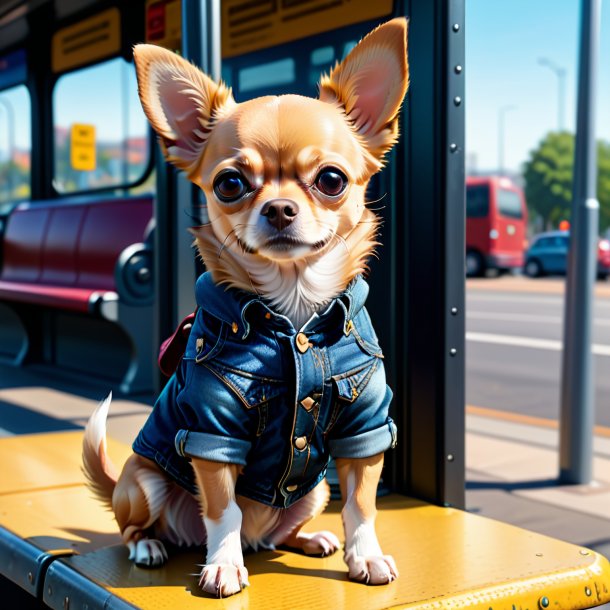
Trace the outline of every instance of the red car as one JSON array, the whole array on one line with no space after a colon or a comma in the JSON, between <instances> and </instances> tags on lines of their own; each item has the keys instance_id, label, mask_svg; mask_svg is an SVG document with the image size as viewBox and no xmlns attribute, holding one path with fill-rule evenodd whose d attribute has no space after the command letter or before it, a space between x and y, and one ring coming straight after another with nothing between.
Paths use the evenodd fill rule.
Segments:
<instances>
[{"instance_id":1,"label":"red car","mask_svg":"<svg viewBox=\"0 0 610 610\"><path fill-rule=\"evenodd\" d=\"M507 177L468 177L466 181L466 272L468 276L482 276L488 268L502 271L520 269L524 262L524 252L526 247L527 209L523 191Z\"/></svg>"}]
</instances>

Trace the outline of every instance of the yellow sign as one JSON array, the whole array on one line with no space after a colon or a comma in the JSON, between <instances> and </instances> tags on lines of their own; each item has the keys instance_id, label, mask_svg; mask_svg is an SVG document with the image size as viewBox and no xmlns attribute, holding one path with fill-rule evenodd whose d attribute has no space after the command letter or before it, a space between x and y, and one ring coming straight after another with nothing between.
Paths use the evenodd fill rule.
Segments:
<instances>
[{"instance_id":1,"label":"yellow sign","mask_svg":"<svg viewBox=\"0 0 610 610\"><path fill-rule=\"evenodd\" d=\"M392 12L393 0L292 0L222 0L222 56L226 58L281 44L353 24L386 16Z\"/></svg>"},{"instance_id":2,"label":"yellow sign","mask_svg":"<svg viewBox=\"0 0 610 610\"><path fill-rule=\"evenodd\" d=\"M79 124L73 124L71 127L70 142L70 157L71 167L76 170L83 171L92 171L96 169L96 152L95 129L95 125Z\"/></svg>"},{"instance_id":3,"label":"yellow sign","mask_svg":"<svg viewBox=\"0 0 610 610\"><path fill-rule=\"evenodd\" d=\"M161 46L174 51L181 51L182 32L181 9L181 0L146 0L146 42Z\"/></svg>"},{"instance_id":4,"label":"yellow sign","mask_svg":"<svg viewBox=\"0 0 610 610\"><path fill-rule=\"evenodd\" d=\"M62 72L107 57L118 54L120 50L120 13L118 8L111 8L92 17L81 21L71 26L63 28L53 35L52 44L52 69L54 73Z\"/></svg>"}]
</instances>

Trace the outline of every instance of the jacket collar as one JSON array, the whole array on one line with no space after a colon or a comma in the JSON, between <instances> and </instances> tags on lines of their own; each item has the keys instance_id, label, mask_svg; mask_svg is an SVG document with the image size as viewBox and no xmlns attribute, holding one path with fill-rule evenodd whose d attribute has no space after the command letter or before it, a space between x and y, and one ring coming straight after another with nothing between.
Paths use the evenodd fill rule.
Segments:
<instances>
[{"instance_id":1,"label":"jacket collar","mask_svg":"<svg viewBox=\"0 0 610 610\"><path fill-rule=\"evenodd\" d=\"M215 284L210 272L205 272L198 279L196 285L196 298L198 306L217 318L224 321L245 339L250 331L250 326L253 316L262 311L271 323L291 336L298 332L321 331L338 310L345 330L349 323L363 307L369 292L368 284L360 275L353 279L344 292L332 300L322 312L316 313L299 329L295 329L290 320L285 316L273 310L260 296L233 288L228 288Z\"/></svg>"}]
</instances>

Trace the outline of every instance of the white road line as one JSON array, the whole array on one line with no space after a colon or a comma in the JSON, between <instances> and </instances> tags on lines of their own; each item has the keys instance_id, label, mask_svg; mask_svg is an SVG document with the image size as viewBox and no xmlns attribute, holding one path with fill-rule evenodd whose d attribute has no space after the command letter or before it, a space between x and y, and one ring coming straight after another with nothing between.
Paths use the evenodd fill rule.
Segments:
<instances>
[{"instance_id":1,"label":"white road line","mask_svg":"<svg viewBox=\"0 0 610 610\"><path fill-rule=\"evenodd\" d=\"M525 347L537 349L542 349L554 351L561 351L563 347L562 341L539 339L535 339L527 337L494 334L488 333L466 332L466 338L468 341L493 344L520 347ZM592 354L601 356L610 356L610 345L592 344Z\"/></svg>"},{"instance_id":2,"label":"white road line","mask_svg":"<svg viewBox=\"0 0 610 610\"><path fill-rule=\"evenodd\" d=\"M564 301L563 295L552 294L536 296L521 295L513 293L493 294L489 294L480 292L466 291L467 301L509 303L507 302L522 303L533 303L551 305L562 305ZM595 306L601 308L610 308L610 300L596 297L595 302Z\"/></svg>"}]
</instances>

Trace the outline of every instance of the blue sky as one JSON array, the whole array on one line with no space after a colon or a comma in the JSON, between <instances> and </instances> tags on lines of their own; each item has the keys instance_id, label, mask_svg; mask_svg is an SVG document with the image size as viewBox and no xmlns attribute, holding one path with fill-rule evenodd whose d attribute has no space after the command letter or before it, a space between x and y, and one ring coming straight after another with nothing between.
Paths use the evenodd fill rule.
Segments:
<instances>
[{"instance_id":1,"label":"blue sky","mask_svg":"<svg viewBox=\"0 0 610 610\"><path fill-rule=\"evenodd\" d=\"M478 170L495 170L498 166L498 113L503 106L516 106L505 114L505 167L509 170L518 171L532 150L547 132L557 128L557 78L550 68L539 65L538 58L545 57L566 69L565 128L574 131L576 112L577 63L580 23L580 0L466 0L466 142L467 154ZM610 0L604 0L602 4L600 66L598 85L597 129L599 137L610 140Z\"/></svg>"}]
</instances>

